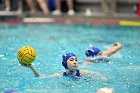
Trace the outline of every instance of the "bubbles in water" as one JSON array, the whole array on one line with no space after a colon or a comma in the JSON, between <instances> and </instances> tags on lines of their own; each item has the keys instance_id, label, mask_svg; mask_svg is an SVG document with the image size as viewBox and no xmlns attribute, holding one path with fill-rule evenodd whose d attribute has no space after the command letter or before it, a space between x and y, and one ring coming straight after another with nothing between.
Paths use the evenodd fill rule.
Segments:
<instances>
[{"instance_id":1,"label":"bubbles in water","mask_svg":"<svg viewBox=\"0 0 140 93\"><path fill-rule=\"evenodd\" d=\"M4 57L4 55L2 54L0 54L0 58Z\"/></svg>"},{"instance_id":2,"label":"bubbles in water","mask_svg":"<svg viewBox=\"0 0 140 93\"><path fill-rule=\"evenodd\" d=\"M90 43L89 47L93 47L92 43L91 45Z\"/></svg>"},{"instance_id":3,"label":"bubbles in water","mask_svg":"<svg viewBox=\"0 0 140 93\"><path fill-rule=\"evenodd\" d=\"M133 63L129 63L129 65L133 65Z\"/></svg>"},{"instance_id":4,"label":"bubbles in water","mask_svg":"<svg viewBox=\"0 0 140 93\"><path fill-rule=\"evenodd\" d=\"M3 57L2 59L3 61L8 59Z\"/></svg>"}]
</instances>

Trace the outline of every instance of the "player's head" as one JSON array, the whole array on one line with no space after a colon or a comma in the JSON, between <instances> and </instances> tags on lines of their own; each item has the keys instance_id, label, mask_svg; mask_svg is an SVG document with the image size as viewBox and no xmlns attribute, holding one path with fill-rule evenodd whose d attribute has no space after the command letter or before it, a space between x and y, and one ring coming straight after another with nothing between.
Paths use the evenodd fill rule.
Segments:
<instances>
[{"instance_id":1,"label":"player's head","mask_svg":"<svg viewBox=\"0 0 140 93\"><path fill-rule=\"evenodd\" d=\"M97 55L102 51L100 49L95 47L90 47L92 48L88 48L85 52L86 56L88 57L92 57Z\"/></svg>"},{"instance_id":2,"label":"player's head","mask_svg":"<svg viewBox=\"0 0 140 93\"><path fill-rule=\"evenodd\" d=\"M78 66L77 62L77 58L75 54L71 53L66 53L68 54L65 54L62 56L63 60L62 59L62 64L66 70L67 69L73 70L77 69L77 64Z\"/></svg>"}]
</instances>

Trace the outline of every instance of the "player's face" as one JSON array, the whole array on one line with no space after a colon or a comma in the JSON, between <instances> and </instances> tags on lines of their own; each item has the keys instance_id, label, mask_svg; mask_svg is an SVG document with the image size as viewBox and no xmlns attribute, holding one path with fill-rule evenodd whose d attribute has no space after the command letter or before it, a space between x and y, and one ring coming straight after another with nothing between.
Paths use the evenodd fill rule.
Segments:
<instances>
[{"instance_id":1,"label":"player's face","mask_svg":"<svg viewBox=\"0 0 140 93\"><path fill-rule=\"evenodd\" d=\"M67 60L67 62L68 68L73 71L77 70L78 65L77 61L77 57L73 56L71 57Z\"/></svg>"}]
</instances>

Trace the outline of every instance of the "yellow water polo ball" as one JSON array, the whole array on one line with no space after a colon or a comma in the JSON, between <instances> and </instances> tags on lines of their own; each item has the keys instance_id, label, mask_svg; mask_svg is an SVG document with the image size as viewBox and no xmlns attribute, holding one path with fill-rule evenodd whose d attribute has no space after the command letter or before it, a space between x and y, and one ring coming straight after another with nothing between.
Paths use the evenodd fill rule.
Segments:
<instances>
[{"instance_id":1,"label":"yellow water polo ball","mask_svg":"<svg viewBox=\"0 0 140 93\"><path fill-rule=\"evenodd\" d=\"M28 46L24 46L22 47L18 50L18 52L17 57L20 63L23 64L30 64L35 60L36 56L36 52L35 51L32 47Z\"/></svg>"}]
</instances>

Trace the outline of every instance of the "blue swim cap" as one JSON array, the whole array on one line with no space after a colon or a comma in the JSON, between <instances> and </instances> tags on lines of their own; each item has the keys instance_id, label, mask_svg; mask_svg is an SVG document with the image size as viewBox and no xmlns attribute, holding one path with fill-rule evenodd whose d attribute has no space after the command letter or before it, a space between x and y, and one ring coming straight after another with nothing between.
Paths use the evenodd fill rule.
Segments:
<instances>
[{"instance_id":1,"label":"blue swim cap","mask_svg":"<svg viewBox=\"0 0 140 93\"><path fill-rule=\"evenodd\" d=\"M85 51L86 56L88 57L92 56L96 56L97 54L101 52L101 50L95 47L92 47L88 49Z\"/></svg>"},{"instance_id":2,"label":"blue swim cap","mask_svg":"<svg viewBox=\"0 0 140 93\"><path fill-rule=\"evenodd\" d=\"M68 70L67 61L70 57L75 56L76 58L76 55L72 53L69 53L65 54L62 56L63 60L62 59L62 64L66 70L67 68Z\"/></svg>"}]
</instances>

